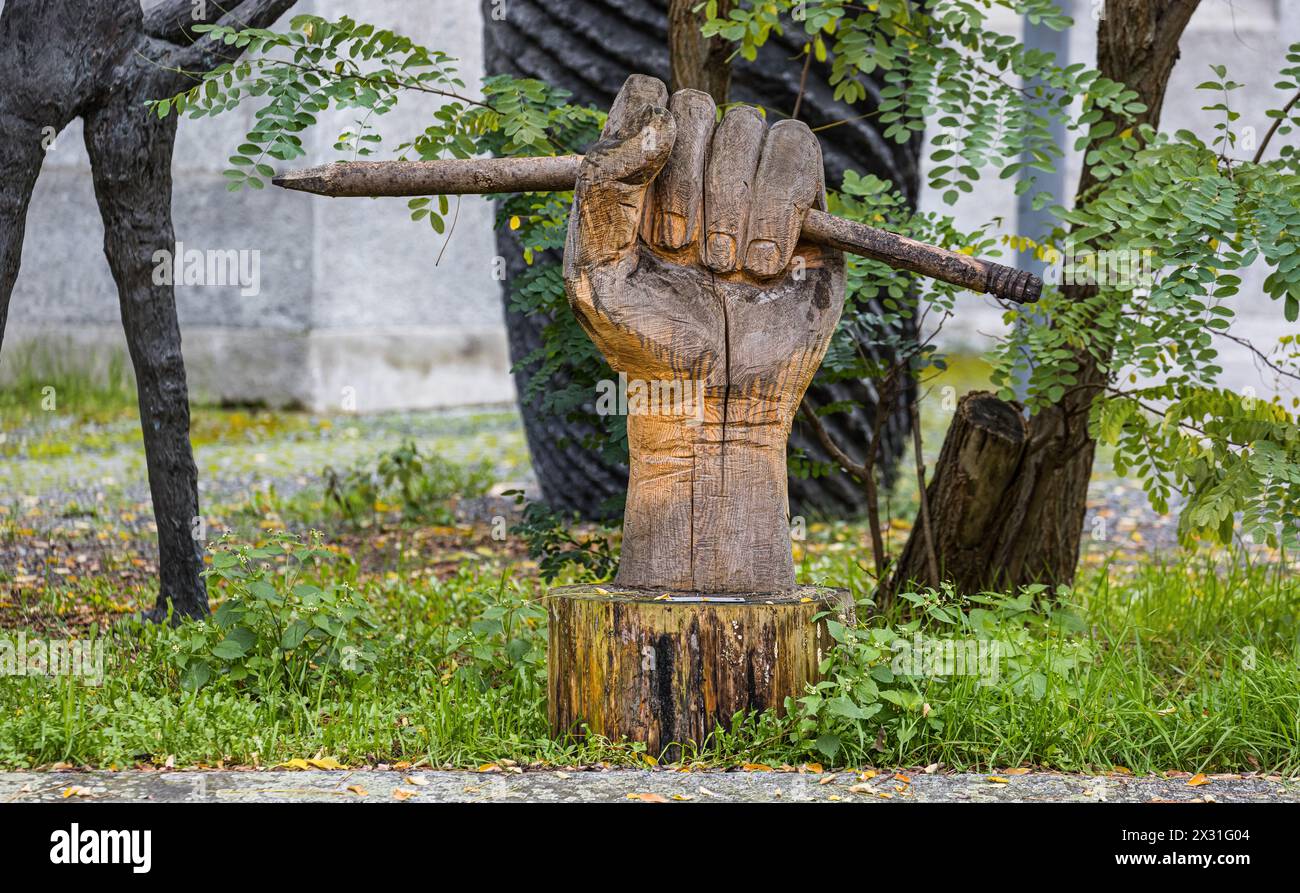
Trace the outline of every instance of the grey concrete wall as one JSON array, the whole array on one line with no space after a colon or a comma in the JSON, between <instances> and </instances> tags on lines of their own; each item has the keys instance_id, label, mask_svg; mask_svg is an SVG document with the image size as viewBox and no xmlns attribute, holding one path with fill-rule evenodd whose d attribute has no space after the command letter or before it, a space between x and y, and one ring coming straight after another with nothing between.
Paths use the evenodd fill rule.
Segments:
<instances>
[{"instance_id":1,"label":"grey concrete wall","mask_svg":"<svg viewBox=\"0 0 1300 893\"><path fill-rule=\"evenodd\" d=\"M192 387L199 397L298 403L324 410L340 408L350 398L358 411L512 400L499 285L492 277L491 209L481 198L463 198L455 231L439 264L433 264L443 242L427 225L410 222L404 199L326 199L274 190L228 194L220 172L252 118L252 104L234 114L182 123L176 147L174 209L177 236L188 248L260 250L261 293L242 297L237 287L178 286L177 296ZM82 359L124 348L114 288L101 252L102 233L78 122L59 135L38 182L0 370L2 380L27 341ZM1213 122L1199 108L1206 100L1193 87L1208 76L1211 61L1228 64L1233 78L1250 85L1233 96L1238 108L1261 135L1268 125L1263 109L1280 103L1272 85L1289 41L1300 40L1300 0L1204 0L1187 35L1169 89L1163 124L1208 133ZM301 0L296 9L331 16L348 13L398 30L461 58L461 74L472 92L481 78L481 16L477 0ZM967 294L940 339L948 348L985 350L1004 330L996 305ZM1010 182L989 178L950 211L966 229L1001 216L1000 234L1015 232L1015 200ZM1245 282L1237 331L1268 345L1279 333L1280 310L1259 291L1262 271ZM380 127L387 140L419 132L436 104L427 97L406 97ZM1092 64L1095 58L1094 0L1073 0L1077 24L1070 34L1072 60ZM1239 347L1223 344L1228 384L1274 390ZM307 164L335 156L330 144L352 117L342 113L309 132ZM1019 33L1020 21L1010 16L996 22L1007 33ZM1077 181L1078 157L1067 159L1066 184ZM938 195L925 191L923 207L943 209Z\"/></svg>"},{"instance_id":2,"label":"grey concrete wall","mask_svg":"<svg viewBox=\"0 0 1300 893\"><path fill-rule=\"evenodd\" d=\"M1290 43L1300 40L1300 0L1203 0L1181 42L1181 56L1172 73L1162 114L1161 130L1190 129L1208 142L1222 114L1205 112L1200 107L1217 102L1195 86L1214 77L1209 64L1226 64L1232 79L1247 85L1231 95L1232 108L1242 113L1236 129L1252 126L1261 140L1272 121L1264 116L1265 109L1280 107L1289 97L1273 87ZM935 190L923 190L922 207L952 213L960 227L971 230L998 217L1003 222L991 230L1000 236L1016 232L1016 202L1012 182L993 178L982 180L971 195L965 196L954 206L945 206ZM1284 324L1280 305L1261 292L1267 270L1260 264L1243 277L1242 291L1233 304L1239 315L1232 332L1251 339L1262 349L1269 350L1283 333L1300 333L1300 326ZM966 294L959 300L957 314L945 323L937 341L949 350L986 350L1007 331L1001 320L1001 309L989 299ZM1220 338L1218 344L1225 370L1221 383L1240 389L1252 386L1258 394L1293 393L1295 389L1261 372L1246 349ZM1096 24L1092 12L1101 6L1100 0L1073 0L1074 27L1070 32L1070 61L1096 65ZM1070 198L1079 175L1080 156L1072 151L1066 156L1065 181ZM995 28L1019 36L1022 24L1013 16L995 18ZM1274 158L1284 141L1275 137L1268 154ZM1005 249L1001 260L1008 263L1015 255ZM1238 148L1237 155L1254 154Z\"/></svg>"},{"instance_id":3,"label":"grey concrete wall","mask_svg":"<svg viewBox=\"0 0 1300 893\"><path fill-rule=\"evenodd\" d=\"M359 411L512 401L499 283L493 279L492 213L489 204L477 196L462 199L456 227L437 266L444 240L426 224L411 222L404 199L326 199L272 189L228 193L221 172L253 119L255 103L220 117L182 121L175 148L173 207L177 239L186 249L259 252L260 291L244 296L238 286L177 285L176 292L192 392L209 399L293 402L324 410L343 408L345 400ZM38 342L44 351L82 359L125 350L115 290L101 248L103 235L78 121L59 135L45 162L29 214L21 271L13 298L0 379ZM476 93L482 74L481 14L476 0L368 0L302 0L290 14L313 12L330 17L347 13L409 35L428 46L457 55L470 94ZM437 105L436 97L413 96L378 121L386 141L399 142L422 131ZM333 112L307 134L307 155L295 167L337 156L331 145L355 114Z\"/></svg>"}]
</instances>

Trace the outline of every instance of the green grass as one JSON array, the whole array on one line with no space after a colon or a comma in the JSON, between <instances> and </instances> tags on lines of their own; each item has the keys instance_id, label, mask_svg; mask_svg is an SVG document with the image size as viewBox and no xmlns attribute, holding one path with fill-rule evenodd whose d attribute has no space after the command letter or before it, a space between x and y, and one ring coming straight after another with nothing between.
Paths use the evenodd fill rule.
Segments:
<instances>
[{"instance_id":1,"label":"green grass","mask_svg":"<svg viewBox=\"0 0 1300 893\"><path fill-rule=\"evenodd\" d=\"M938 762L956 770L1028 765L1072 770L1193 771L1268 770L1290 775L1300 772L1300 667L1296 644L1300 585L1276 568L1187 562L1092 571L1071 595L1080 604L1045 621L1040 612L998 607L980 635L1016 643L1016 669L1004 668L996 685L982 685L976 676L894 678L894 689L915 692L915 703L889 707L866 721L762 717L743 719L688 757L707 764L804 762L913 766ZM272 764L323 753L350 765L406 760L469 767L498 759L565 764L592 762L638 763L644 758L638 746L551 740L545 719L544 591L535 581L469 562L449 581L392 574L358 581L354 563L342 556L322 571L322 580L352 581L377 612L376 665L357 675L321 666L302 688L261 688L218 678L196 693L184 689L174 657L193 630L121 626L106 633L106 680L98 689L71 678L8 678L0 681L0 766L8 768L67 763L119 767L174 758L176 765ZM907 638L915 627L933 636L970 635L972 630L896 617L875 617L862 631L894 629ZM832 760L817 742L833 732L842 744ZM831 573L820 578L859 589L864 581ZM838 682L860 684L853 667L838 667Z\"/></svg>"},{"instance_id":2,"label":"green grass","mask_svg":"<svg viewBox=\"0 0 1300 893\"><path fill-rule=\"evenodd\" d=\"M124 510L110 491L105 503L41 505L42 510L90 520L109 540L101 573L63 577L37 569L43 587L1 593L0 661L17 635L102 637L106 664L102 687L75 678L0 677L0 769L56 764L126 767L139 764L272 765L324 753L350 765L405 761L469 767L492 761L645 764L638 745L551 739L546 722L544 589L514 544L467 541L393 516L356 531L314 572L318 583L352 585L373 612L376 628L361 637L375 660L356 671L326 662L300 664L291 679L259 671L240 679L219 671L197 692L184 687L183 656L211 651L225 631L193 624L174 629L110 621L153 601L151 573L121 574L151 545L115 522ZM806 702L792 716L741 717L687 757L706 764L930 765L980 770L1021 764L1075 770L1300 772L1300 583L1280 565L1251 564L1247 556L1183 556L1086 568L1061 608L1033 598L962 601L943 594L919 595L909 615L874 616L844 633L819 704ZM0 419L25 467L57 465L40 452L61 449L69 456L138 449L138 427L128 378L120 370L96 385L74 376L31 375L0 393ZM396 445L410 435L407 417L329 420L302 414L197 408L194 421L201 465L264 452L272 466L313 474L304 454L340 464L348 444ZM492 456L500 479L517 480L526 470L517 418L499 412L419 422L421 447L469 461ZM931 638L1005 642L1010 650L993 685L971 675L893 674L884 640ZM798 550L800 580L847 587L864 606L873 588L861 525L813 523ZM247 538L263 536L259 524L327 528L344 535L317 482L284 496L256 490L242 502L213 507ZM927 455L938 450L946 421L935 398L922 403ZM916 482L904 473L892 498L894 519L910 519ZM16 512L0 528L0 548L22 545L32 535ZM981 369L967 363L939 382L963 391L980 384ZM57 414L38 409L47 385L60 395ZM235 591L229 581L212 585L213 604L220 605ZM907 535L901 527L889 533L895 551ZM91 616L110 627L85 627Z\"/></svg>"}]
</instances>

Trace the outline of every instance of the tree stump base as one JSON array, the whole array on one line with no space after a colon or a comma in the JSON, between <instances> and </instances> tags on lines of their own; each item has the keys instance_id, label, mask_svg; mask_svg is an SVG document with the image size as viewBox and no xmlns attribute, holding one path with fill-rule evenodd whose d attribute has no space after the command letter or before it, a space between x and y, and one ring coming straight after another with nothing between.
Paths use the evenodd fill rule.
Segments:
<instances>
[{"instance_id":1,"label":"tree stump base","mask_svg":"<svg viewBox=\"0 0 1300 893\"><path fill-rule=\"evenodd\" d=\"M819 665L833 644L823 613L832 612L851 623L854 605L846 590L804 586L774 594L719 594L630 589L607 584L558 587L549 593L549 721L554 735L591 733L611 739L646 742L649 754L678 760L682 743L703 743L718 725L728 729L734 714L741 711L784 710L785 698L803 696L807 685L819 680Z\"/></svg>"}]
</instances>

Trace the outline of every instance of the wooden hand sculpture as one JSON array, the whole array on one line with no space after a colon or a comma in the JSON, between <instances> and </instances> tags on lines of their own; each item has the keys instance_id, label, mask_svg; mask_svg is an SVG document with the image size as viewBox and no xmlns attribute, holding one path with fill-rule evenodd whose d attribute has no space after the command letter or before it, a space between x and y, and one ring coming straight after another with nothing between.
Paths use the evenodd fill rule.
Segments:
<instances>
[{"instance_id":1,"label":"wooden hand sculpture","mask_svg":"<svg viewBox=\"0 0 1300 893\"><path fill-rule=\"evenodd\" d=\"M665 406L656 400L645 413L628 413L630 472L618 585L649 589L726 593L760 593L787 590L794 585L787 493L786 444L793 418L825 352L844 303L844 261L838 251L799 241L801 224L808 208L825 208L823 169L818 140L801 121L782 121L769 128L754 107L732 106L717 125L714 102L706 93L683 89L671 97L658 79L633 74L613 104L602 138L588 153L580 168L565 252L564 278L573 312L614 369L654 393L701 397L702 405Z\"/></svg>"}]
</instances>

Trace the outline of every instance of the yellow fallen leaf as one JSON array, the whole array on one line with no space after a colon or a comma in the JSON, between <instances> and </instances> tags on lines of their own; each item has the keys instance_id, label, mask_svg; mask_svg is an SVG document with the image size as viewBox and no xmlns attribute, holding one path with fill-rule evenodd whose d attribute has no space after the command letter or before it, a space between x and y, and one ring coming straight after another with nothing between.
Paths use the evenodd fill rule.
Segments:
<instances>
[{"instance_id":1,"label":"yellow fallen leaf","mask_svg":"<svg viewBox=\"0 0 1300 893\"><path fill-rule=\"evenodd\" d=\"M682 794L673 794L672 799L676 801L687 801L694 800L692 796L686 794Z\"/></svg>"},{"instance_id":2,"label":"yellow fallen leaf","mask_svg":"<svg viewBox=\"0 0 1300 893\"><path fill-rule=\"evenodd\" d=\"M367 796L368 792L365 788L359 785L351 785L346 788L347 791L359 796Z\"/></svg>"},{"instance_id":3,"label":"yellow fallen leaf","mask_svg":"<svg viewBox=\"0 0 1300 893\"><path fill-rule=\"evenodd\" d=\"M332 757L326 757L305 760L313 768L323 770L339 770L348 768Z\"/></svg>"},{"instance_id":4,"label":"yellow fallen leaf","mask_svg":"<svg viewBox=\"0 0 1300 893\"><path fill-rule=\"evenodd\" d=\"M654 757L648 754L641 754L642 758L644 762L648 765L652 767L658 767L658 760Z\"/></svg>"},{"instance_id":5,"label":"yellow fallen leaf","mask_svg":"<svg viewBox=\"0 0 1300 893\"><path fill-rule=\"evenodd\" d=\"M670 801L667 798L660 794L648 792L642 792L640 793L631 793L627 794L627 799L643 802L658 803L666 803Z\"/></svg>"},{"instance_id":6,"label":"yellow fallen leaf","mask_svg":"<svg viewBox=\"0 0 1300 893\"><path fill-rule=\"evenodd\" d=\"M772 767L770 765L759 763L744 763L741 768L745 771L772 771Z\"/></svg>"},{"instance_id":7,"label":"yellow fallen leaf","mask_svg":"<svg viewBox=\"0 0 1300 893\"><path fill-rule=\"evenodd\" d=\"M1122 775L1132 775L1132 770L1126 767L1118 765L1112 766L1112 772Z\"/></svg>"},{"instance_id":8,"label":"yellow fallen leaf","mask_svg":"<svg viewBox=\"0 0 1300 893\"><path fill-rule=\"evenodd\" d=\"M1016 776L1028 774L1031 770L1027 768L1013 768L1005 770L1004 774L1008 776Z\"/></svg>"},{"instance_id":9,"label":"yellow fallen leaf","mask_svg":"<svg viewBox=\"0 0 1300 893\"><path fill-rule=\"evenodd\" d=\"M404 801L417 795L418 792L396 788L393 792L393 797L400 801Z\"/></svg>"},{"instance_id":10,"label":"yellow fallen leaf","mask_svg":"<svg viewBox=\"0 0 1300 893\"><path fill-rule=\"evenodd\" d=\"M1203 773L1198 773L1187 780L1187 785L1192 786L1198 786L1207 785L1211 783L1210 779Z\"/></svg>"},{"instance_id":11,"label":"yellow fallen leaf","mask_svg":"<svg viewBox=\"0 0 1300 893\"><path fill-rule=\"evenodd\" d=\"M307 761L303 759L292 759L278 766L277 768L286 768L300 770L307 770L311 768Z\"/></svg>"},{"instance_id":12,"label":"yellow fallen leaf","mask_svg":"<svg viewBox=\"0 0 1300 893\"><path fill-rule=\"evenodd\" d=\"M1009 779L1004 777L998 776L990 776L988 780L990 782L1000 784L1009 784Z\"/></svg>"},{"instance_id":13,"label":"yellow fallen leaf","mask_svg":"<svg viewBox=\"0 0 1300 893\"><path fill-rule=\"evenodd\" d=\"M495 763L487 763L479 766L476 770L480 773L487 773L500 771L500 766Z\"/></svg>"},{"instance_id":14,"label":"yellow fallen leaf","mask_svg":"<svg viewBox=\"0 0 1300 893\"><path fill-rule=\"evenodd\" d=\"M64 789L61 796L64 799L74 796L89 796L91 792L87 789L83 787L74 785Z\"/></svg>"},{"instance_id":15,"label":"yellow fallen leaf","mask_svg":"<svg viewBox=\"0 0 1300 893\"><path fill-rule=\"evenodd\" d=\"M874 770L868 770L860 774L860 780L867 781L877 777L878 773Z\"/></svg>"},{"instance_id":16,"label":"yellow fallen leaf","mask_svg":"<svg viewBox=\"0 0 1300 893\"><path fill-rule=\"evenodd\" d=\"M901 773L896 773L893 779L906 783L911 783L911 778Z\"/></svg>"}]
</instances>

